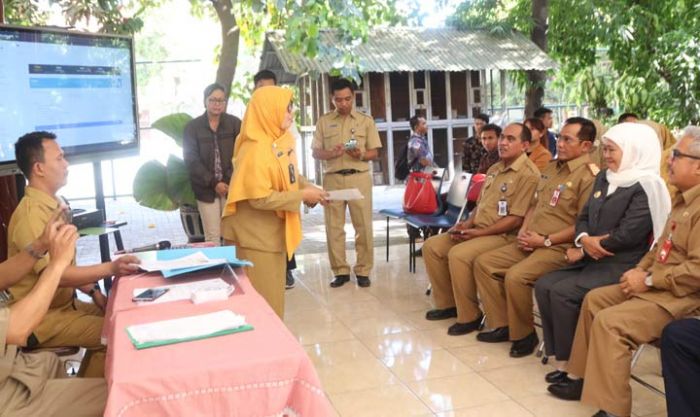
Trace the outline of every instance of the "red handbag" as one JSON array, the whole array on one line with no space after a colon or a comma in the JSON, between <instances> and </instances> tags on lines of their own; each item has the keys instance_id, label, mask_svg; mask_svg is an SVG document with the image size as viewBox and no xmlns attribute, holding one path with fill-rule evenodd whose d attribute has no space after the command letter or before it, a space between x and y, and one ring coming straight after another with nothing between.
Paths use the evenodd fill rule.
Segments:
<instances>
[{"instance_id":1,"label":"red handbag","mask_svg":"<svg viewBox=\"0 0 700 417\"><path fill-rule=\"evenodd\" d=\"M403 208L404 212L412 214L432 214L436 212L438 208L437 196L432 183L432 176L430 173L418 172L411 172L408 178L404 195L403 204Z\"/></svg>"}]
</instances>

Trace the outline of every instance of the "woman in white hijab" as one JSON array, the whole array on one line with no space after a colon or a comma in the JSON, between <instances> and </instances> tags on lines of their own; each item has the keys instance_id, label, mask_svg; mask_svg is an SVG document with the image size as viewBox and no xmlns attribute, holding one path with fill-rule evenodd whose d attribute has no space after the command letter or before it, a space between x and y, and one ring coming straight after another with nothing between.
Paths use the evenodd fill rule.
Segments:
<instances>
[{"instance_id":1,"label":"woman in white hijab","mask_svg":"<svg viewBox=\"0 0 700 417\"><path fill-rule=\"evenodd\" d=\"M671 201L666 187L659 174L659 163L661 156L661 146L654 130L646 125L634 123L621 123L606 131L602 140L603 157L608 168L597 174L590 197L576 220L575 245L567 251L567 259L571 265L560 270L545 275L536 282L535 292L542 320L546 354L555 356L558 369L546 375L546 381L555 385L566 381L569 377L565 371L565 365L569 357L581 303L585 295L592 289L607 285L618 284L621 275L627 270L633 268L661 234L671 207ZM550 386L550 392L556 395L557 389Z\"/></svg>"}]
</instances>

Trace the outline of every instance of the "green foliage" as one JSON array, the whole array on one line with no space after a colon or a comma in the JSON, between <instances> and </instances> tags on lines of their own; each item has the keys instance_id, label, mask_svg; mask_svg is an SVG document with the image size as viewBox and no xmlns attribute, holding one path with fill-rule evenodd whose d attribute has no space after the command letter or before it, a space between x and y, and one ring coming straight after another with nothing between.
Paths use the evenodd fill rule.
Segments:
<instances>
[{"instance_id":1,"label":"green foliage","mask_svg":"<svg viewBox=\"0 0 700 417\"><path fill-rule=\"evenodd\" d=\"M187 124L193 117L185 113L175 113L164 116L152 123L152 127L164 133L174 140L178 146L183 147L184 131Z\"/></svg>"},{"instance_id":2,"label":"green foliage","mask_svg":"<svg viewBox=\"0 0 700 417\"><path fill-rule=\"evenodd\" d=\"M31 0L4 0L5 10L5 19L7 23L17 25L27 26L44 24L48 17L48 13L39 9L39 3Z\"/></svg>"},{"instance_id":3,"label":"green foliage","mask_svg":"<svg viewBox=\"0 0 700 417\"><path fill-rule=\"evenodd\" d=\"M549 2L548 54L562 64L555 75L561 85L574 87L569 89L594 106L604 103L616 103L620 111L635 110L653 119L676 127L700 121L700 42L697 37L700 26L700 3L692 0L665 1L611 0L558 0ZM453 26L469 28L483 28L497 32L514 28L526 34L530 33L532 22L532 2L528 0L465 0L447 22ZM604 80L610 84L601 92L597 85L592 93L587 87L593 73L599 73L602 67L605 73L599 84ZM609 59L610 67L604 67Z\"/></svg>"},{"instance_id":4,"label":"green foliage","mask_svg":"<svg viewBox=\"0 0 700 417\"><path fill-rule=\"evenodd\" d=\"M196 202L189 178L188 172L182 159L170 154L166 166L156 160L147 161L136 173L133 184L134 199L141 205L150 208L169 211L177 209L183 205L196 206ZM162 117L153 123L152 127L164 133L173 139L178 145L182 146L185 126L193 118L185 113L177 113Z\"/></svg>"}]
</instances>

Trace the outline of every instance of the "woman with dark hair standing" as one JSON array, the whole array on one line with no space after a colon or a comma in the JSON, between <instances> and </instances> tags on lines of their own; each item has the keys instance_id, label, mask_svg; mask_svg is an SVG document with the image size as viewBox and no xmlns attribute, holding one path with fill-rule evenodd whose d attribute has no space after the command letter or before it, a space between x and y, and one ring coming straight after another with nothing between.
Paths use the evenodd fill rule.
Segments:
<instances>
[{"instance_id":1,"label":"woman with dark hair standing","mask_svg":"<svg viewBox=\"0 0 700 417\"><path fill-rule=\"evenodd\" d=\"M228 186L233 170L231 162L235 140L241 129L241 119L226 113L227 94L224 87L215 83L206 87L204 91L204 114L190 121L185 128L183 144L183 155L204 229L205 240L219 245L221 237L220 228L221 217L228 192Z\"/></svg>"}]
</instances>

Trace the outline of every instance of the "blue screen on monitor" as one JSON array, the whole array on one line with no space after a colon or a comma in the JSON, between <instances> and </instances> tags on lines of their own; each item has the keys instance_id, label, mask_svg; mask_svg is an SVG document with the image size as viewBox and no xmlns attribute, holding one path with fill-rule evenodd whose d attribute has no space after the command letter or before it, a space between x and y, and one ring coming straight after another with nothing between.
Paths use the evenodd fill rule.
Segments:
<instances>
[{"instance_id":1,"label":"blue screen on monitor","mask_svg":"<svg viewBox=\"0 0 700 417\"><path fill-rule=\"evenodd\" d=\"M14 144L21 135L33 131L49 131L57 134L59 142L67 156L91 155L98 159L100 154L135 153L138 149L138 127L133 65L133 43L130 37L109 36L36 28L0 26L0 165L14 164Z\"/></svg>"}]
</instances>

